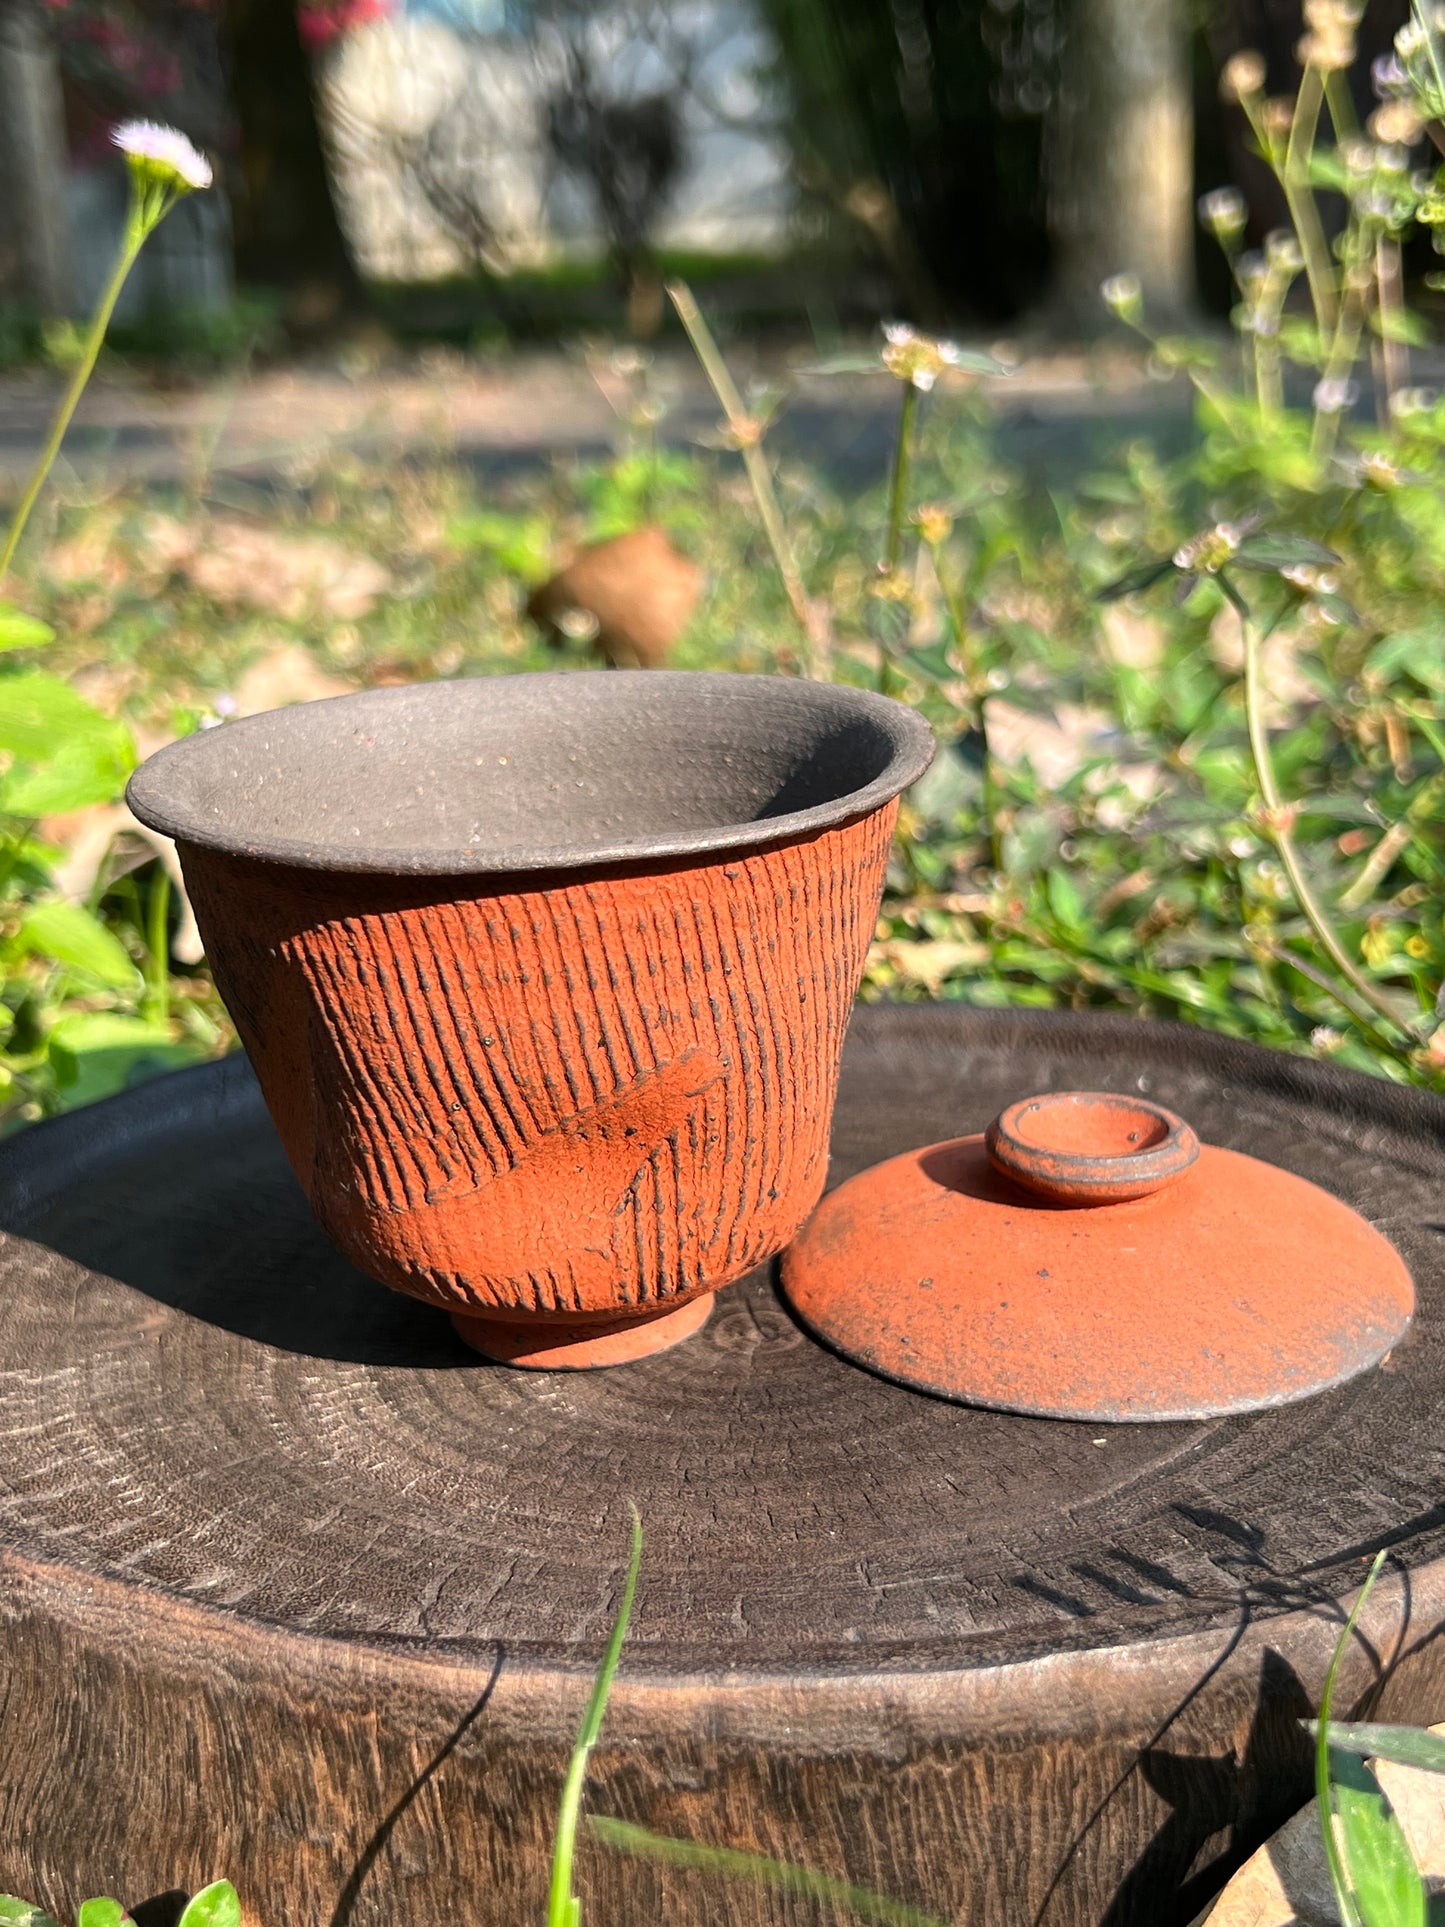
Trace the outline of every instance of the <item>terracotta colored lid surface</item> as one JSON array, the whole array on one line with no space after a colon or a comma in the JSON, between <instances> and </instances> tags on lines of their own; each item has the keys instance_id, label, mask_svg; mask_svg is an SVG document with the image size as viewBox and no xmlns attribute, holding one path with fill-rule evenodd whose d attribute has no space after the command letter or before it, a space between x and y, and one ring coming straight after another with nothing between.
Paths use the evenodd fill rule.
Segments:
<instances>
[{"instance_id":1,"label":"terracotta colored lid surface","mask_svg":"<svg viewBox=\"0 0 1445 1927\"><path fill-rule=\"evenodd\" d=\"M1238 1152L1202 1146L1184 1120L1145 1100L1095 1093L1063 1093L1014 1103L984 1133L905 1153L860 1174L828 1195L782 1262L785 1290L804 1321L841 1353L891 1379L956 1400L1011 1411L1100 1422L1202 1418L1287 1403L1348 1379L1378 1363L1402 1337L1414 1312L1414 1288L1405 1264L1387 1240L1353 1210L1309 1181Z\"/></svg>"}]
</instances>

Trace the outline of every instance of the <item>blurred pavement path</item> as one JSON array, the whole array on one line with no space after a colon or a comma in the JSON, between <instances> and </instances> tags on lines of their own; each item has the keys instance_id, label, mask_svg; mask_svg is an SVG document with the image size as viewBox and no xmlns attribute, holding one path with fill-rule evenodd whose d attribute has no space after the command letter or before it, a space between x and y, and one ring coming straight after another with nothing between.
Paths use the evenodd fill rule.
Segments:
<instances>
[{"instance_id":1,"label":"blurred pavement path","mask_svg":"<svg viewBox=\"0 0 1445 1927\"><path fill-rule=\"evenodd\" d=\"M571 456L599 456L617 445L624 425L583 359L562 351L519 354L487 361L446 350L429 350L402 365L346 374L334 364L298 364L169 388L121 373L99 378L90 386L65 444L63 458L83 480L176 482L222 471L260 481L310 469L318 456L344 448L370 458L401 453L457 458L490 473ZM1117 443L1149 424L1180 444L1188 435L1189 398L1182 383L1151 380L1139 359L1113 350L1031 357L1012 375L983 383L997 411L1004 457L1046 473L1058 459L1092 460L1100 436ZM764 383L791 382L791 393L769 437L770 448L819 462L841 482L856 484L877 477L892 445L897 391L887 376L822 377L792 374L776 359L751 371ZM23 478L46 429L60 384L49 372L0 376L0 489ZM704 441L715 433L719 412L696 367L684 352L667 350L655 357L651 382L668 407L659 432L668 444ZM622 382L601 374L621 402Z\"/></svg>"}]
</instances>

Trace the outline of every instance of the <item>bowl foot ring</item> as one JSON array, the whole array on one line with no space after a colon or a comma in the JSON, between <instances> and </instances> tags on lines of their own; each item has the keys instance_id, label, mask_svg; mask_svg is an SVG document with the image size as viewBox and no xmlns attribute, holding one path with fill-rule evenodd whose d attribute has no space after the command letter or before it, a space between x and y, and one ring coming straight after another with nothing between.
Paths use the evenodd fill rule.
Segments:
<instances>
[{"instance_id":1,"label":"bowl foot ring","mask_svg":"<svg viewBox=\"0 0 1445 1927\"><path fill-rule=\"evenodd\" d=\"M456 1313L451 1324L466 1343L491 1360L527 1370L590 1370L626 1363L666 1351L699 1331L712 1312L713 1294L704 1294L673 1308L615 1320L515 1321Z\"/></svg>"}]
</instances>

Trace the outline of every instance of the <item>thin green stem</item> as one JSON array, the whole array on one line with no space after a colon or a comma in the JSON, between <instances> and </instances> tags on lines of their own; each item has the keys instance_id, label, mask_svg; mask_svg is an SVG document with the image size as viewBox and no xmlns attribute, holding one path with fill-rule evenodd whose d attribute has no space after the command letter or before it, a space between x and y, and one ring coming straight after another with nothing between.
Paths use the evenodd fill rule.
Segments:
<instances>
[{"instance_id":1,"label":"thin green stem","mask_svg":"<svg viewBox=\"0 0 1445 1927\"><path fill-rule=\"evenodd\" d=\"M1321 336L1335 324L1337 310L1329 250L1313 193L1308 184L1308 166L1313 150L1323 96L1322 78L1318 69L1307 66L1301 82L1282 166L1276 169L1303 254L1316 320Z\"/></svg>"},{"instance_id":2,"label":"thin green stem","mask_svg":"<svg viewBox=\"0 0 1445 1927\"><path fill-rule=\"evenodd\" d=\"M1283 393L1278 330L1288 292L1289 280L1286 275L1275 274L1268 277L1265 290L1260 300L1257 318L1270 323L1268 328L1258 330L1255 337L1256 377L1257 396L1262 417L1275 417L1283 410Z\"/></svg>"},{"instance_id":3,"label":"thin green stem","mask_svg":"<svg viewBox=\"0 0 1445 1927\"><path fill-rule=\"evenodd\" d=\"M1324 89L1337 145L1359 134L1359 124L1343 69L1333 69L1324 76Z\"/></svg>"},{"instance_id":4,"label":"thin green stem","mask_svg":"<svg viewBox=\"0 0 1445 1927\"><path fill-rule=\"evenodd\" d=\"M918 390L911 379L902 384L903 389L896 446L891 480L884 562L885 569L890 572L898 565L918 404Z\"/></svg>"},{"instance_id":5,"label":"thin green stem","mask_svg":"<svg viewBox=\"0 0 1445 1927\"><path fill-rule=\"evenodd\" d=\"M945 577L938 544L930 542L929 547L936 580L954 633L955 643L963 663L963 675L969 691L969 719L972 730L980 738L982 758L981 828L988 848L991 867L996 874L1003 870L1001 843L998 825L998 791L987 723L987 684L980 665L977 661L962 599Z\"/></svg>"},{"instance_id":6,"label":"thin green stem","mask_svg":"<svg viewBox=\"0 0 1445 1927\"><path fill-rule=\"evenodd\" d=\"M1419 834L1419 825L1432 811L1445 790L1445 772L1441 772L1426 780L1399 819L1385 830L1379 842L1367 858L1355 880L1339 897L1341 907L1353 910L1364 904L1373 891L1383 880L1399 855L1412 841L1418 843L1426 859L1439 871L1441 865L1436 853Z\"/></svg>"},{"instance_id":7,"label":"thin green stem","mask_svg":"<svg viewBox=\"0 0 1445 1927\"><path fill-rule=\"evenodd\" d=\"M52 425L47 439L14 516L0 558L0 585L9 572L20 538L54 462L67 429L97 361L117 299L150 230L133 210L119 255L95 312L82 354Z\"/></svg>"},{"instance_id":8,"label":"thin green stem","mask_svg":"<svg viewBox=\"0 0 1445 1927\"><path fill-rule=\"evenodd\" d=\"M1348 295L1340 312L1322 375L1321 386L1346 380L1356 361L1363 324L1361 302ZM1323 409L1316 407L1311 436L1311 456L1317 463L1325 460L1334 449L1344 409L1337 408Z\"/></svg>"},{"instance_id":9,"label":"thin green stem","mask_svg":"<svg viewBox=\"0 0 1445 1927\"><path fill-rule=\"evenodd\" d=\"M1264 806L1264 826L1275 845L1297 903L1322 949L1361 999L1389 1025L1390 1030L1414 1041L1399 1015L1352 961L1316 898L1301 865L1291 829L1293 811L1284 804L1277 783L1266 729L1259 643L1255 627L1232 592L1230 597L1240 621L1245 653L1245 706L1249 740L1258 784ZM1397 1048L1390 1035L1381 1036L1371 1025L1372 1033L1392 1053Z\"/></svg>"},{"instance_id":10,"label":"thin green stem","mask_svg":"<svg viewBox=\"0 0 1445 1927\"><path fill-rule=\"evenodd\" d=\"M1198 394L1214 408L1227 428L1236 435L1238 431L1232 399L1226 391L1207 379L1194 366L1186 365L1184 372ZM1159 340L1141 321L1126 318L1126 324L1153 348L1157 349Z\"/></svg>"},{"instance_id":11,"label":"thin green stem","mask_svg":"<svg viewBox=\"0 0 1445 1927\"><path fill-rule=\"evenodd\" d=\"M806 593L788 538L761 443L761 425L748 411L690 289L682 282L674 279L664 285L706 377L721 408L741 458L759 516L791 610L805 641L805 673L816 680L828 678L826 622L821 610L814 607Z\"/></svg>"},{"instance_id":12,"label":"thin green stem","mask_svg":"<svg viewBox=\"0 0 1445 1927\"><path fill-rule=\"evenodd\" d=\"M145 988L141 1012L148 1022L163 1024L169 1015L169 915L171 896L171 879L163 863L157 862L147 905L147 953L144 972Z\"/></svg>"},{"instance_id":13,"label":"thin green stem","mask_svg":"<svg viewBox=\"0 0 1445 1927\"><path fill-rule=\"evenodd\" d=\"M1259 305L1254 300L1251 283L1241 271L1241 251L1237 245L1221 241L1232 277L1241 298L1245 314L1252 325L1239 330L1240 363L1241 381L1246 380L1252 368L1257 406L1262 414L1266 412L1266 368L1262 334L1257 325L1258 309L1271 286L1267 279ZM1278 355L1276 347L1274 358L1276 376L1278 371Z\"/></svg>"},{"instance_id":14,"label":"thin green stem","mask_svg":"<svg viewBox=\"0 0 1445 1927\"><path fill-rule=\"evenodd\" d=\"M1412 22L1424 33L1427 57L1430 63L1435 84L1434 90L1437 97L1445 93L1445 47L1436 19L1418 0L1412 0L1411 11Z\"/></svg>"},{"instance_id":15,"label":"thin green stem","mask_svg":"<svg viewBox=\"0 0 1445 1927\"><path fill-rule=\"evenodd\" d=\"M35 826L34 819L19 819L11 833L6 836L0 852L0 892L3 892L21 861Z\"/></svg>"},{"instance_id":16,"label":"thin green stem","mask_svg":"<svg viewBox=\"0 0 1445 1927\"><path fill-rule=\"evenodd\" d=\"M1445 736L1431 718L1422 715L1414 706L1403 706L1403 712L1419 731L1438 760L1445 766Z\"/></svg>"},{"instance_id":17,"label":"thin green stem","mask_svg":"<svg viewBox=\"0 0 1445 1927\"><path fill-rule=\"evenodd\" d=\"M897 439L892 470L884 551L879 570L884 598L874 605L878 651L877 689L884 695L893 693L895 677L889 631L907 598L894 581L898 571L917 408L918 391L911 379L904 380Z\"/></svg>"},{"instance_id":18,"label":"thin green stem","mask_svg":"<svg viewBox=\"0 0 1445 1927\"><path fill-rule=\"evenodd\" d=\"M1329 1771L1329 1748L1328 1733L1338 1672L1363 1608L1387 1556L1382 1549L1376 1556L1332 1655L1322 1694L1315 1749L1315 1781L1318 1814L1326 1863L1344 1927L1362 1927L1354 1892L1348 1881L1335 1830Z\"/></svg>"},{"instance_id":19,"label":"thin green stem","mask_svg":"<svg viewBox=\"0 0 1445 1927\"><path fill-rule=\"evenodd\" d=\"M1399 241L1382 227L1376 239L1375 266L1384 394L1383 425L1388 426L1394 397L1409 380L1408 347L1405 332L1406 313Z\"/></svg>"}]
</instances>

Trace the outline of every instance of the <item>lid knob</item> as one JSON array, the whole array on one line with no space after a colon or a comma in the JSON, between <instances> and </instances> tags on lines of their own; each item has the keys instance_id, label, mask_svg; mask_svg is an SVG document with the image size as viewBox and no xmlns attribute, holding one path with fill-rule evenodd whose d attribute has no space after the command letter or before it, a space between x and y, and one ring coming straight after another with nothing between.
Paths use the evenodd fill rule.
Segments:
<instances>
[{"instance_id":1,"label":"lid knob","mask_svg":"<svg viewBox=\"0 0 1445 1927\"><path fill-rule=\"evenodd\" d=\"M1093 1092L1061 1092L1026 1098L1006 1107L988 1127L984 1139L993 1165L1006 1176L1056 1204L1078 1207L1138 1200L1162 1188L1192 1166L1200 1153L1199 1139L1191 1126L1166 1108L1134 1096Z\"/></svg>"}]
</instances>

